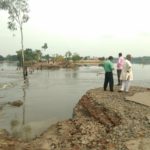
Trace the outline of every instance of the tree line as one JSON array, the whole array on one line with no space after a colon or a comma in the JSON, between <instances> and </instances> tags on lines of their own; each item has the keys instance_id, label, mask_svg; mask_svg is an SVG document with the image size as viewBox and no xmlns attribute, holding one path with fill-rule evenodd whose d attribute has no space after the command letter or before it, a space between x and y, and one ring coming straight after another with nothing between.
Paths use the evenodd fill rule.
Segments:
<instances>
[{"instance_id":1,"label":"tree line","mask_svg":"<svg viewBox=\"0 0 150 150\"><path fill-rule=\"evenodd\" d=\"M44 55L42 54L42 50L33 50L30 48L26 48L28 49L24 50L25 62L29 62L34 63L45 61L50 62L48 61L59 62L70 61L75 62L81 60L88 60L93 59L92 57L88 56L81 56L77 53L72 53L71 51L67 51L64 55L56 54L52 54L51 56L48 54ZM10 54L4 57L5 56L0 55L0 61L18 61L21 67L21 62L22 57L21 54L21 50L17 51L16 50L16 55L10 55ZM150 64L150 56L144 56L142 57L134 57L132 58L132 62L135 64ZM105 57L99 57L98 59L102 61L105 60ZM114 58L114 62L117 62L117 58Z\"/></svg>"},{"instance_id":2,"label":"tree line","mask_svg":"<svg viewBox=\"0 0 150 150\"><path fill-rule=\"evenodd\" d=\"M24 59L25 63L29 62L34 63L46 61L49 62L49 61L58 62L68 61L73 60L71 61L75 62L82 59L88 59L89 56L85 57L84 58L80 56L80 55L76 53L72 53L69 51L68 51L63 55L57 54L53 54L51 57L49 54L43 55L41 50L33 50L30 48L28 48L24 50ZM16 51L16 55L8 55L5 57L1 55L0 56L0 61L18 61L20 66L22 66L22 51L20 50L18 51Z\"/></svg>"}]
</instances>

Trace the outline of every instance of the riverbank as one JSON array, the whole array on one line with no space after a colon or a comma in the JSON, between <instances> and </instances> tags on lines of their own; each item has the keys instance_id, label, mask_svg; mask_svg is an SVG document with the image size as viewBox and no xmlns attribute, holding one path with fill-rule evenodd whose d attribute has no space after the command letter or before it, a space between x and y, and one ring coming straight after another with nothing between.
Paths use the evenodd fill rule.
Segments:
<instances>
[{"instance_id":1,"label":"riverbank","mask_svg":"<svg viewBox=\"0 0 150 150\"><path fill-rule=\"evenodd\" d=\"M79 101L73 111L73 118L59 122L49 127L42 135L35 139L29 142L24 142L20 140L11 138L6 131L2 130L0 132L0 149L5 150L43 150L106 150L138 150L136 147L140 149L148 150L147 148L150 144L150 106L142 104L130 100L127 98L133 97L137 93L141 93L150 92L149 89L141 87L131 87L130 92L128 93L118 93L118 88L116 85L114 93L108 91L104 92L102 88L92 89L87 92Z\"/></svg>"},{"instance_id":2,"label":"riverbank","mask_svg":"<svg viewBox=\"0 0 150 150\"><path fill-rule=\"evenodd\" d=\"M30 65L31 68L35 70L49 69L53 69L66 68L75 68L81 66L97 66L101 63L103 62L99 60L81 60L83 61L70 62L72 61L68 62L70 61L62 62L51 62L53 61L47 62L41 62Z\"/></svg>"}]
</instances>

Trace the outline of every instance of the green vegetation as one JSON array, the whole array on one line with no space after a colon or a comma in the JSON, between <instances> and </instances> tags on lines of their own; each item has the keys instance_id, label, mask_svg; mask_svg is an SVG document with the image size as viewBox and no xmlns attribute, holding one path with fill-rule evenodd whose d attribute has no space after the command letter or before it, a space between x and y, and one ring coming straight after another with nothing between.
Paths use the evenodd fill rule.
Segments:
<instances>
[{"instance_id":1,"label":"green vegetation","mask_svg":"<svg viewBox=\"0 0 150 150\"><path fill-rule=\"evenodd\" d=\"M45 61L47 61L49 64L49 61L53 61L53 63L56 62L62 62L71 61L75 62L79 60L84 59L83 57L80 57L80 55L76 53L73 53L73 54L69 51L68 51L63 55L65 56L58 54L54 54L51 56L48 54L47 54L43 56L42 51L40 50L33 50L30 48L26 48L28 49L24 50L24 55L25 67L27 64L27 62L34 63ZM19 66L21 66L22 58L22 51L20 50L16 52L18 54L16 55L8 55L5 57L4 57L0 55L0 61L18 61Z\"/></svg>"},{"instance_id":2,"label":"green vegetation","mask_svg":"<svg viewBox=\"0 0 150 150\"><path fill-rule=\"evenodd\" d=\"M79 54L75 53L72 55L72 61L75 62L81 60L81 56L80 58Z\"/></svg>"},{"instance_id":3,"label":"green vegetation","mask_svg":"<svg viewBox=\"0 0 150 150\"><path fill-rule=\"evenodd\" d=\"M150 56L145 56L141 57L133 57L132 59L132 63L135 64L145 64L143 65L148 64L150 64ZM114 58L114 62L117 62L117 58Z\"/></svg>"},{"instance_id":4,"label":"green vegetation","mask_svg":"<svg viewBox=\"0 0 150 150\"><path fill-rule=\"evenodd\" d=\"M144 56L142 57L137 57L132 59L133 63L140 64L150 64L150 56Z\"/></svg>"},{"instance_id":5,"label":"green vegetation","mask_svg":"<svg viewBox=\"0 0 150 150\"><path fill-rule=\"evenodd\" d=\"M39 62L41 59L42 54L40 50L38 50L32 51L34 50L27 48L29 49L24 50L24 62L25 64L23 65L28 66L27 63L28 62L32 63L31 64L35 62ZM17 58L19 62L19 66L21 66L22 56L22 51L20 50L21 51L17 51Z\"/></svg>"},{"instance_id":6,"label":"green vegetation","mask_svg":"<svg viewBox=\"0 0 150 150\"><path fill-rule=\"evenodd\" d=\"M4 58L1 54L0 57L0 61L4 61Z\"/></svg>"},{"instance_id":7,"label":"green vegetation","mask_svg":"<svg viewBox=\"0 0 150 150\"><path fill-rule=\"evenodd\" d=\"M89 60L94 59L89 56L81 57L79 54L75 53L72 54L70 51L68 51L63 55L65 56L58 54L54 54L50 56L49 54L43 55L41 50L33 50L30 48L26 48L28 49L24 50L25 62L28 62L26 61L33 63L44 61L47 61L49 64L49 61L57 62L61 62L70 61L74 62L74 63L80 60ZM5 57L1 55L0 56L0 61L19 61L20 66L21 65L21 61L22 57L21 54L21 50L20 50L16 52L18 54L16 55L8 55ZM136 64L150 64L150 56L144 56L142 57L136 57L132 58L132 62ZM97 58L101 61L102 61L106 58L102 57ZM117 58L114 58L114 62L118 61L117 60Z\"/></svg>"}]
</instances>

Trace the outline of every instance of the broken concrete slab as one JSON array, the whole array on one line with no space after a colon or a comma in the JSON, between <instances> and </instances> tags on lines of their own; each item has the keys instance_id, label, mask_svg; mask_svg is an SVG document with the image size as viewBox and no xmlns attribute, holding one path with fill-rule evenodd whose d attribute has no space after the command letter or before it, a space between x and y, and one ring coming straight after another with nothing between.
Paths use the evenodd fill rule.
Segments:
<instances>
[{"instance_id":1,"label":"broken concrete slab","mask_svg":"<svg viewBox=\"0 0 150 150\"><path fill-rule=\"evenodd\" d=\"M125 99L131 101L141 104L148 106L150 106L150 92L142 92L140 93L136 93L135 95L131 96L125 97Z\"/></svg>"},{"instance_id":2,"label":"broken concrete slab","mask_svg":"<svg viewBox=\"0 0 150 150\"><path fill-rule=\"evenodd\" d=\"M137 139L131 140L126 142L125 144L128 149L129 150L149 150L150 148L150 139L148 138L139 138L141 139Z\"/></svg>"}]
</instances>

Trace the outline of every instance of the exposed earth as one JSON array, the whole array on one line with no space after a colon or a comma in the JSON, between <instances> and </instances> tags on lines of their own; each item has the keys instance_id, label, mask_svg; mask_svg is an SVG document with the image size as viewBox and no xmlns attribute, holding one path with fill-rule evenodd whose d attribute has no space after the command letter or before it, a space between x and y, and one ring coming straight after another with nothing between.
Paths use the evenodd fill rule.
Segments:
<instances>
[{"instance_id":1,"label":"exposed earth","mask_svg":"<svg viewBox=\"0 0 150 150\"><path fill-rule=\"evenodd\" d=\"M115 86L114 92L106 91L104 92L102 88L92 89L88 91L84 94L76 105L73 111L73 118L59 122L51 126L43 133L37 138L29 142L26 142L19 139L15 139L8 134L6 130L0 129L0 150L150 150L150 108L149 104L150 96L150 92L149 88L137 87L131 87L129 93L122 92L118 92L119 87Z\"/></svg>"}]
</instances>

